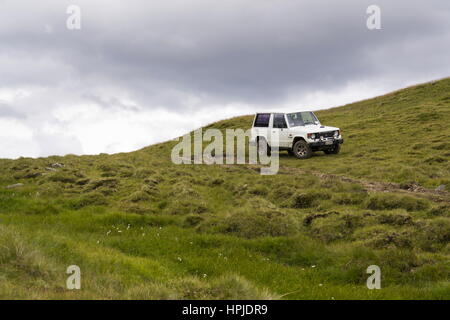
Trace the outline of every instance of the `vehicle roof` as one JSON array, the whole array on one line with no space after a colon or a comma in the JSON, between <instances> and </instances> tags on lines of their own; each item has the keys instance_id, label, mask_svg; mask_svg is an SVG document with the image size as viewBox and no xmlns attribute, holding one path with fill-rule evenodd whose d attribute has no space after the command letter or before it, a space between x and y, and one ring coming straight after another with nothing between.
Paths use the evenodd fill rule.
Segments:
<instances>
[{"instance_id":1,"label":"vehicle roof","mask_svg":"<svg viewBox=\"0 0 450 320\"><path fill-rule=\"evenodd\" d=\"M256 112L256 114L288 114L302 112L315 112L312 110L299 110L295 111L287 111L289 112L281 111L272 112L268 111Z\"/></svg>"}]
</instances>

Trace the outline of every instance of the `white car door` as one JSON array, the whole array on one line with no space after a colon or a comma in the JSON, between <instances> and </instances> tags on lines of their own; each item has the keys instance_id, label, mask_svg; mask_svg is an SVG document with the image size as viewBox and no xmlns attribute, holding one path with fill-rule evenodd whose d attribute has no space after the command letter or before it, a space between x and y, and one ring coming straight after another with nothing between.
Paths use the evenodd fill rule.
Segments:
<instances>
[{"instance_id":1,"label":"white car door","mask_svg":"<svg viewBox=\"0 0 450 320\"><path fill-rule=\"evenodd\" d=\"M272 140L275 140L278 135L279 143L279 147L283 148L289 147L289 141L290 143L289 135L289 131L285 117L285 114L281 113L276 113L278 114L273 114L272 128L271 129L271 145L275 145L276 141L273 141Z\"/></svg>"}]
</instances>

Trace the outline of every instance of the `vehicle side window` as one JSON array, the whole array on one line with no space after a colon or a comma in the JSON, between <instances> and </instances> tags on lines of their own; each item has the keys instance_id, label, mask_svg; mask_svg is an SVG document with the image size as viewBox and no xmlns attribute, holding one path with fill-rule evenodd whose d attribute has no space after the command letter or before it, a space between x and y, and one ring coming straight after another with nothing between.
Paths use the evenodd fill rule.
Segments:
<instances>
[{"instance_id":1,"label":"vehicle side window","mask_svg":"<svg viewBox=\"0 0 450 320\"><path fill-rule=\"evenodd\" d=\"M256 117L254 125L254 127L268 127L269 125L270 118L270 114L266 113L268 114L257 114Z\"/></svg>"},{"instance_id":2,"label":"vehicle side window","mask_svg":"<svg viewBox=\"0 0 450 320\"><path fill-rule=\"evenodd\" d=\"M287 128L287 125L285 119L284 114L276 114L274 115L273 128Z\"/></svg>"}]
</instances>

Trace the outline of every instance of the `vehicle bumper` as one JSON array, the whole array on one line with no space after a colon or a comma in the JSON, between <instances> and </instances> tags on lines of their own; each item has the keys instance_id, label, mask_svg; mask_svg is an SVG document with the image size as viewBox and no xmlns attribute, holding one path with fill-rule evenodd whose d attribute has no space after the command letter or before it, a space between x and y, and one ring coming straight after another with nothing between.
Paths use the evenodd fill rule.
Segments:
<instances>
[{"instance_id":1,"label":"vehicle bumper","mask_svg":"<svg viewBox=\"0 0 450 320\"><path fill-rule=\"evenodd\" d=\"M345 139L339 138L341 139L333 139L331 144L327 144L327 142L329 143L330 141L331 140L326 141L322 141L310 142L309 145L314 148L325 147L331 147L335 145L342 144L343 144L344 140Z\"/></svg>"}]
</instances>

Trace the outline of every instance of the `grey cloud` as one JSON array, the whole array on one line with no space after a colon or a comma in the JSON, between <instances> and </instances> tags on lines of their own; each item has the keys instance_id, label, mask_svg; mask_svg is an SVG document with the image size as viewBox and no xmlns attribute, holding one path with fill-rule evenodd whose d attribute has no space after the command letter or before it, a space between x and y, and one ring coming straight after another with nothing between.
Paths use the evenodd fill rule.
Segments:
<instances>
[{"instance_id":1,"label":"grey cloud","mask_svg":"<svg viewBox=\"0 0 450 320\"><path fill-rule=\"evenodd\" d=\"M17 54L31 53L37 63L35 70L27 63L28 77L24 71L12 78L19 83L20 76L29 84L46 84L57 85L71 76L90 83L116 85L125 88L134 94L144 105L165 104L175 107L180 103L163 94L169 88L205 96L213 101L238 101L262 103L274 103L282 98L291 87L297 90L332 89L354 81L382 76L379 71L379 61L369 53L382 51L383 63L396 72L409 74L425 59L435 62L428 66L439 72L449 71L448 61L433 48L420 52L398 52L398 46L407 46L414 42L423 42L432 37L447 41L450 28L448 11L450 6L447 0L424 1L377 1L382 9L383 31L370 31L364 26L367 16L365 11L371 1L350 0L331 3L327 1L277 1L266 3L258 1L232 1L227 4L193 1L187 6L185 2L175 1L170 6L162 2L130 1L122 5L108 1L79 1L83 16L83 30L71 32L65 29L65 3L60 1L46 1L38 7L33 28L33 15L25 26L15 26L19 33L1 34L2 46ZM46 34L41 27L45 24L54 25L54 34ZM448 54L450 44L443 42L440 49ZM54 66L40 62L39 58L54 61ZM25 7L16 7L17 12L26 11ZM443 62L447 63L444 69L438 70ZM48 70L46 76L42 76L43 70ZM390 60L403 62L390 64Z\"/></svg>"},{"instance_id":2,"label":"grey cloud","mask_svg":"<svg viewBox=\"0 0 450 320\"><path fill-rule=\"evenodd\" d=\"M3 117L8 117L18 119L22 119L26 118L26 115L22 113L18 112L13 108L7 104L0 101L0 118Z\"/></svg>"}]
</instances>

